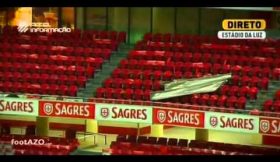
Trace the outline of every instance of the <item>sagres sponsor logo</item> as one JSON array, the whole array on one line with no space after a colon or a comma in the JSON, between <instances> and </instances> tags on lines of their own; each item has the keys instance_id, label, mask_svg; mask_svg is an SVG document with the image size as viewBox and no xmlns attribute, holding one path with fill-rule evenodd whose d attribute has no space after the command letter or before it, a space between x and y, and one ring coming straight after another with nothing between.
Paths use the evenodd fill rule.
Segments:
<instances>
[{"instance_id":1,"label":"sagres sponsor logo","mask_svg":"<svg viewBox=\"0 0 280 162\"><path fill-rule=\"evenodd\" d=\"M97 103L96 106L96 112L95 112L97 121L98 120L104 120L109 121L124 122L143 123L151 124L152 122L152 107L150 106L129 105L115 104L107 104Z\"/></svg>"},{"instance_id":2,"label":"sagres sponsor logo","mask_svg":"<svg viewBox=\"0 0 280 162\"><path fill-rule=\"evenodd\" d=\"M210 119L210 125L214 127L216 127L218 123L218 118L214 116L211 116Z\"/></svg>"},{"instance_id":3,"label":"sagres sponsor logo","mask_svg":"<svg viewBox=\"0 0 280 162\"><path fill-rule=\"evenodd\" d=\"M200 128L204 128L204 112L195 111L187 110L176 109L170 108L160 108L154 107L153 110L153 123L163 124L168 125L193 127Z\"/></svg>"},{"instance_id":4,"label":"sagres sponsor logo","mask_svg":"<svg viewBox=\"0 0 280 162\"><path fill-rule=\"evenodd\" d=\"M205 123L206 128L211 129L220 130L231 131L249 133L258 133L259 125L259 118L256 116L248 115L234 114L226 113L210 112L206 112L206 116Z\"/></svg>"},{"instance_id":5,"label":"sagres sponsor logo","mask_svg":"<svg viewBox=\"0 0 280 162\"><path fill-rule=\"evenodd\" d=\"M71 30L73 29L64 27L60 28L52 28L50 24L48 23L34 23L34 22L30 25L24 24L20 24L18 27L18 32L23 33L28 32L26 31L33 32L51 32L66 33L64 32L68 33L72 31Z\"/></svg>"},{"instance_id":6,"label":"sagres sponsor logo","mask_svg":"<svg viewBox=\"0 0 280 162\"><path fill-rule=\"evenodd\" d=\"M161 111L161 110L157 112L157 117L160 123L163 123L166 119L166 112L165 111Z\"/></svg>"},{"instance_id":7,"label":"sagres sponsor logo","mask_svg":"<svg viewBox=\"0 0 280 162\"><path fill-rule=\"evenodd\" d=\"M107 108L101 108L100 114L101 113L100 115L105 118L107 118L109 115L109 109Z\"/></svg>"},{"instance_id":8,"label":"sagres sponsor logo","mask_svg":"<svg viewBox=\"0 0 280 162\"><path fill-rule=\"evenodd\" d=\"M43 107L43 111L44 111L46 115L49 115L53 113L53 104L49 103L45 103Z\"/></svg>"},{"instance_id":9,"label":"sagres sponsor logo","mask_svg":"<svg viewBox=\"0 0 280 162\"><path fill-rule=\"evenodd\" d=\"M39 112L40 116L44 116L61 117L79 118L94 119L95 117L95 105L92 103L71 102L59 101L48 101L40 100L39 103Z\"/></svg>"}]
</instances>

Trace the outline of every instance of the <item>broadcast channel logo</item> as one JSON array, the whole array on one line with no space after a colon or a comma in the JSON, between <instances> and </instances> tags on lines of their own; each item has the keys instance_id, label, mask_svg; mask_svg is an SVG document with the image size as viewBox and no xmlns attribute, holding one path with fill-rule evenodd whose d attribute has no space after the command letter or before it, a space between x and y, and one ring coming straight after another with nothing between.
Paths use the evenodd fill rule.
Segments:
<instances>
[{"instance_id":1,"label":"broadcast channel logo","mask_svg":"<svg viewBox=\"0 0 280 162\"><path fill-rule=\"evenodd\" d=\"M20 24L17 29L19 33L26 33L28 31L33 33L40 32L38 33L50 32L65 33L65 32L67 33L71 32L71 28L61 27L63 28L52 28L50 24L48 23L34 23L34 22L30 25L24 24Z\"/></svg>"},{"instance_id":2,"label":"broadcast channel logo","mask_svg":"<svg viewBox=\"0 0 280 162\"><path fill-rule=\"evenodd\" d=\"M221 39L265 39L266 37L266 32L264 31L266 27L266 21L262 19L224 19L222 23L223 31L219 31L217 34L218 38Z\"/></svg>"}]
</instances>

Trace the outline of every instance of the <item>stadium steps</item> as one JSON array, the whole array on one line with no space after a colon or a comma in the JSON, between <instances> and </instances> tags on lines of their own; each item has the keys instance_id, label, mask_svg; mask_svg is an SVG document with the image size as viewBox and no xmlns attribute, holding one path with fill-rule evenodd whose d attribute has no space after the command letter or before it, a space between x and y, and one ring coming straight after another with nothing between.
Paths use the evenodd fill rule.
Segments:
<instances>
[{"instance_id":1,"label":"stadium steps","mask_svg":"<svg viewBox=\"0 0 280 162\"><path fill-rule=\"evenodd\" d=\"M251 110L255 108L259 108L257 109L262 110L263 103L267 100L269 99L273 99L274 97L275 92L279 89L280 89L280 82L278 81L270 81L269 83L268 90L260 90L258 94L257 100L251 100L246 103L246 108L247 110Z\"/></svg>"},{"instance_id":2,"label":"stadium steps","mask_svg":"<svg viewBox=\"0 0 280 162\"><path fill-rule=\"evenodd\" d=\"M121 60L127 57L129 51L133 49L134 47L133 45L121 44L118 49L118 51L114 52L111 56L110 60L104 63L101 70L97 72L94 78L88 80L84 89L80 89L77 95L78 97L89 98L94 97L95 93L97 88L102 86L103 81L110 76L112 72L119 64Z\"/></svg>"}]
</instances>

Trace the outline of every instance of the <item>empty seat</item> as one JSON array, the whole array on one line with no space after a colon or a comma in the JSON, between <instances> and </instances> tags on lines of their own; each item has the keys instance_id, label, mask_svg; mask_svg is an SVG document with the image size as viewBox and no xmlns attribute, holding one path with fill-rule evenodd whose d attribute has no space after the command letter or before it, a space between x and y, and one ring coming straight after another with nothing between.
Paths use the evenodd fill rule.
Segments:
<instances>
[{"instance_id":1,"label":"empty seat","mask_svg":"<svg viewBox=\"0 0 280 162\"><path fill-rule=\"evenodd\" d=\"M188 140L186 139L179 139L178 144L178 146L184 147L188 147Z\"/></svg>"},{"instance_id":2,"label":"empty seat","mask_svg":"<svg viewBox=\"0 0 280 162\"><path fill-rule=\"evenodd\" d=\"M157 142L157 137L148 137L148 141L146 141L150 144L156 144Z\"/></svg>"},{"instance_id":3,"label":"empty seat","mask_svg":"<svg viewBox=\"0 0 280 162\"><path fill-rule=\"evenodd\" d=\"M116 141L119 142L123 142L127 141L127 136L125 135L118 135Z\"/></svg>"},{"instance_id":4,"label":"empty seat","mask_svg":"<svg viewBox=\"0 0 280 162\"><path fill-rule=\"evenodd\" d=\"M137 139L137 137L133 135L130 135L128 136L126 141L129 142L136 143Z\"/></svg>"},{"instance_id":5,"label":"empty seat","mask_svg":"<svg viewBox=\"0 0 280 162\"><path fill-rule=\"evenodd\" d=\"M140 143L147 143L148 137L146 136L138 136L137 142Z\"/></svg>"},{"instance_id":6,"label":"empty seat","mask_svg":"<svg viewBox=\"0 0 280 162\"><path fill-rule=\"evenodd\" d=\"M163 145L167 145L167 138L163 137L159 137L157 141L157 144Z\"/></svg>"},{"instance_id":7,"label":"empty seat","mask_svg":"<svg viewBox=\"0 0 280 162\"><path fill-rule=\"evenodd\" d=\"M175 146L177 146L178 140L179 139L173 138L169 138L168 143L168 145Z\"/></svg>"}]
</instances>

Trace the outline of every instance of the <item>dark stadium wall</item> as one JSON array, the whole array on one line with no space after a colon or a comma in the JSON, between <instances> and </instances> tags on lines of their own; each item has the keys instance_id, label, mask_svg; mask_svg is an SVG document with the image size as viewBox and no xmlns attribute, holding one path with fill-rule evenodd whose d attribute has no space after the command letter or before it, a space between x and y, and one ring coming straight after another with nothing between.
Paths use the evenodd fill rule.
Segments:
<instances>
[{"instance_id":1,"label":"dark stadium wall","mask_svg":"<svg viewBox=\"0 0 280 162\"><path fill-rule=\"evenodd\" d=\"M217 32L222 29L222 22L224 18L223 17L223 10L215 9L201 9L201 14L200 19L196 20L199 21L200 21L200 33L198 34L205 35L211 35L215 34L215 36Z\"/></svg>"},{"instance_id":2,"label":"dark stadium wall","mask_svg":"<svg viewBox=\"0 0 280 162\"><path fill-rule=\"evenodd\" d=\"M130 44L134 44L142 39L144 34L149 32L158 33L168 33L191 34L212 35L216 35L218 31L222 29L222 19L236 19L263 18L267 20L269 28L277 28L277 12L259 11L233 10L217 9L197 7L128 7L107 7L109 8L101 7L87 7L85 8L77 8L76 12L77 27L83 28L82 24L84 24L86 29L108 30L123 31L128 32L128 41ZM79 19L85 20L83 22ZM268 22L271 20L272 23Z\"/></svg>"},{"instance_id":3,"label":"dark stadium wall","mask_svg":"<svg viewBox=\"0 0 280 162\"><path fill-rule=\"evenodd\" d=\"M75 27L79 29L84 30L85 28L85 19L83 19L83 18L85 14L84 10L85 11L83 7L76 7L75 10Z\"/></svg>"},{"instance_id":4,"label":"dark stadium wall","mask_svg":"<svg viewBox=\"0 0 280 162\"><path fill-rule=\"evenodd\" d=\"M200 9L196 8L178 7L176 11L176 24L175 29L176 33L181 34L189 33L190 34L198 34L200 31L199 27L200 25L198 20L200 16L199 15L199 10Z\"/></svg>"},{"instance_id":5,"label":"dark stadium wall","mask_svg":"<svg viewBox=\"0 0 280 162\"><path fill-rule=\"evenodd\" d=\"M152 20L152 15L151 17L152 9L153 8L147 7L132 7L134 8L130 8L130 30L129 37L130 43L132 43L133 44L142 39L144 34L152 31L152 24L150 23Z\"/></svg>"},{"instance_id":6,"label":"dark stadium wall","mask_svg":"<svg viewBox=\"0 0 280 162\"><path fill-rule=\"evenodd\" d=\"M128 7L109 7L107 13L108 11L108 30L119 31L129 32L128 31L128 23L129 21L128 16L129 12L128 11Z\"/></svg>"},{"instance_id":7,"label":"dark stadium wall","mask_svg":"<svg viewBox=\"0 0 280 162\"><path fill-rule=\"evenodd\" d=\"M105 30L106 30L107 20L107 16L106 7L85 7L86 16L85 19L86 20L85 25L86 25L85 29Z\"/></svg>"},{"instance_id":8,"label":"dark stadium wall","mask_svg":"<svg viewBox=\"0 0 280 162\"><path fill-rule=\"evenodd\" d=\"M174 34L175 30L175 25L174 27L175 21L175 8L169 8L157 7L153 7L153 19L152 24L153 22L152 28L153 26L152 31L154 33L169 33Z\"/></svg>"}]
</instances>

